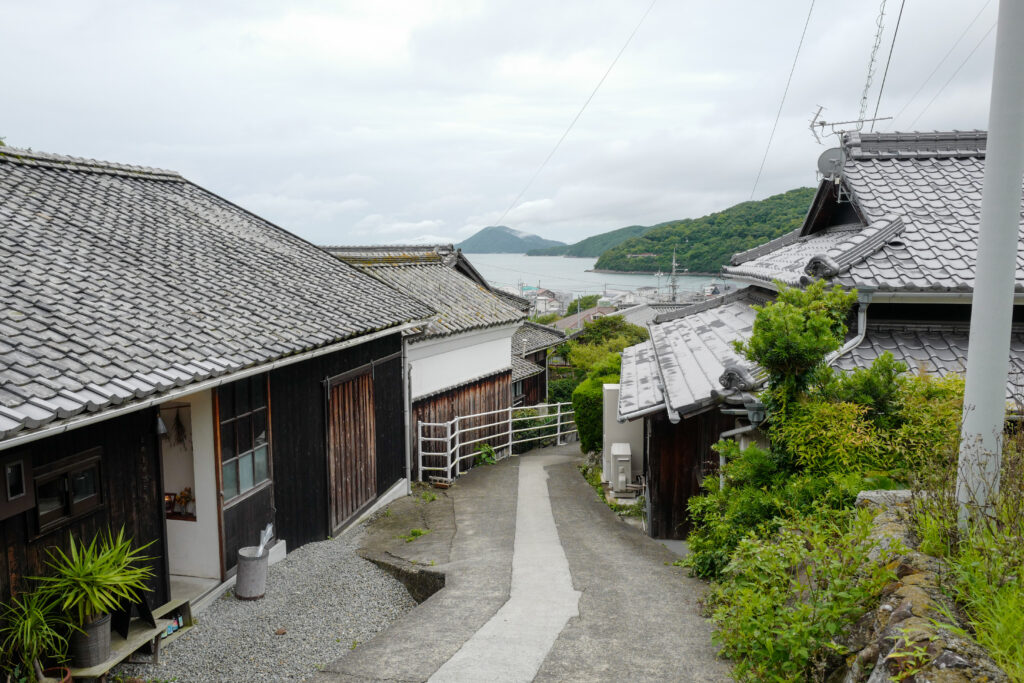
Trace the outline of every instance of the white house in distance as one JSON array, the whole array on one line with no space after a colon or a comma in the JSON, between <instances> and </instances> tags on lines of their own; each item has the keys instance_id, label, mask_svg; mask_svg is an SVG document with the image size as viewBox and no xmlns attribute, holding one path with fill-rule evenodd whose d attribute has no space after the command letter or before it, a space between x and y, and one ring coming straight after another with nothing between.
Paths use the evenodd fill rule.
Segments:
<instances>
[{"instance_id":1,"label":"white house in distance","mask_svg":"<svg viewBox=\"0 0 1024 683\"><path fill-rule=\"evenodd\" d=\"M411 414L413 465L417 468L418 450L416 426L419 422L444 423L456 417L509 408L512 404L512 337L526 317L527 302L510 294L493 290L458 250L449 245L418 246L324 247L328 252L413 299L429 303L437 312L426 325L410 332L406 337L405 352L408 371ZM490 434L485 429L467 438L476 438Z\"/></svg>"}]
</instances>

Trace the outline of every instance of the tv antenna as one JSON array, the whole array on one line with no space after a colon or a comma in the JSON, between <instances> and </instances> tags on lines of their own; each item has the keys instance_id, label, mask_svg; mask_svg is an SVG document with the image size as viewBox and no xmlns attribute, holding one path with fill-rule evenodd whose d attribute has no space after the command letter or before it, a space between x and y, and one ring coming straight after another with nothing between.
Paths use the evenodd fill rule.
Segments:
<instances>
[{"instance_id":1,"label":"tv antenna","mask_svg":"<svg viewBox=\"0 0 1024 683\"><path fill-rule=\"evenodd\" d=\"M823 119L821 115L825 108L819 105L809 125L812 134L818 144L825 144L821 138L831 136L840 136L849 132L858 132L862 130L865 123L880 121L891 120L893 117L878 117L844 121L835 121L829 122Z\"/></svg>"}]
</instances>

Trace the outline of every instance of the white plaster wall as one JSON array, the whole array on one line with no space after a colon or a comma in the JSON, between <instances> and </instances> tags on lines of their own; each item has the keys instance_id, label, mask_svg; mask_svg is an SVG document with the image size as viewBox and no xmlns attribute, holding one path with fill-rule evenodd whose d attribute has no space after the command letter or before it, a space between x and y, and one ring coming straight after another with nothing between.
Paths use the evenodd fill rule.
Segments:
<instances>
[{"instance_id":1,"label":"white plaster wall","mask_svg":"<svg viewBox=\"0 0 1024 683\"><path fill-rule=\"evenodd\" d=\"M169 571L174 574L220 579L220 550L219 545L212 401L211 391L206 391L186 396L178 401L190 403L192 442L192 466L195 484L193 488L196 500L196 522L167 519L168 551ZM166 487L168 492L180 490ZM170 430L173 424L167 423Z\"/></svg>"},{"instance_id":2,"label":"white plaster wall","mask_svg":"<svg viewBox=\"0 0 1024 683\"><path fill-rule=\"evenodd\" d=\"M191 422L191 410L189 406L179 407L165 407L161 406L160 415L169 433L161 437L161 446L164 492L177 493L190 486L195 492L194 464ZM185 439L179 442L175 427L176 418L180 420L185 430Z\"/></svg>"},{"instance_id":3,"label":"white plaster wall","mask_svg":"<svg viewBox=\"0 0 1024 683\"><path fill-rule=\"evenodd\" d=\"M616 418L620 384L603 384L603 450L602 479L608 483L615 470L611 455L611 448L613 443L625 442L630 444L632 477L642 473L644 440L643 435L643 427L644 423L642 419L623 423L619 423Z\"/></svg>"},{"instance_id":4,"label":"white plaster wall","mask_svg":"<svg viewBox=\"0 0 1024 683\"><path fill-rule=\"evenodd\" d=\"M411 399L417 398L459 385L471 380L497 373L510 367L512 337L517 326L511 325L411 343L408 347L407 356L411 374Z\"/></svg>"}]
</instances>

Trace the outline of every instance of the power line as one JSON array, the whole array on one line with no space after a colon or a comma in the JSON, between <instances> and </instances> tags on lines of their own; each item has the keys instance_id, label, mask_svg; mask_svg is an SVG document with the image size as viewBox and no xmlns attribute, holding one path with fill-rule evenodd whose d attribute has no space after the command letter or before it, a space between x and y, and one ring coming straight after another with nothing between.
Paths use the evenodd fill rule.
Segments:
<instances>
[{"instance_id":1,"label":"power line","mask_svg":"<svg viewBox=\"0 0 1024 683\"><path fill-rule=\"evenodd\" d=\"M815 0L811 0L809 11L804 25L790 72L786 84L769 139L751 192L750 199L752 200L764 168L765 164L778 124L791 82L813 10Z\"/></svg>"},{"instance_id":2,"label":"power line","mask_svg":"<svg viewBox=\"0 0 1024 683\"><path fill-rule=\"evenodd\" d=\"M892 56L900 25L905 4L905 0L902 0L889 51L882 81L879 90L875 109L872 117L871 130L873 132L879 109L881 98L883 93Z\"/></svg>"},{"instance_id":3,"label":"power line","mask_svg":"<svg viewBox=\"0 0 1024 683\"><path fill-rule=\"evenodd\" d=\"M987 0L986 2L963 31L926 79L921 84L911 97L893 118L893 124L904 112L918 96L927 84L932 79L980 17L992 0Z\"/></svg>"},{"instance_id":4,"label":"power line","mask_svg":"<svg viewBox=\"0 0 1024 683\"><path fill-rule=\"evenodd\" d=\"M993 24L978 42L953 73L950 77L936 93L925 107L911 123L909 128L913 129L918 120L923 116L939 96L954 79L962 68L967 63L977 50L988 37L996 27L996 23Z\"/></svg>"},{"instance_id":5,"label":"power line","mask_svg":"<svg viewBox=\"0 0 1024 683\"><path fill-rule=\"evenodd\" d=\"M646 18L658 0L652 0L650 4L611 63L606 71L582 106L547 156L523 188L497 221L496 225L501 225L507 215L518 203L553 156L581 116L604 82L636 34Z\"/></svg>"}]
</instances>

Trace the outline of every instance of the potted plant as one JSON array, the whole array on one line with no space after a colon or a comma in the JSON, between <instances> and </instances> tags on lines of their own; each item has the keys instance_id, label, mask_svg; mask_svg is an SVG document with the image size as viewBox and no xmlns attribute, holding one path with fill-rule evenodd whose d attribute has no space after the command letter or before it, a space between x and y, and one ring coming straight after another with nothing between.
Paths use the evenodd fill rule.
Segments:
<instances>
[{"instance_id":1,"label":"potted plant","mask_svg":"<svg viewBox=\"0 0 1024 683\"><path fill-rule=\"evenodd\" d=\"M4 655L4 666L9 667L8 680L42 681L46 676L61 681L70 681L70 672L65 667L43 670L43 660L63 663L66 658L68 642L64 634L73 629L71 622L58 611L55 596L47 592L35 591L15 595L8 604L3 605L0 614L0 650Z\"/></svg>"},{"instance_id":2,"label":"potted plant","mask_svg":"<svg viewBox=\"0 0 1024 683\"><path fill-rule=\"evenodd\" d=\"M78 667L90 667L105 661L110 654L110 612L117 609L123 601L138 601L140 593L148 590L146 583L154 574L151 568L139 564L154 558L142 556L141 552L152 543L135 549L121 528L116 537L109 531L99 534L88 543L78 542L70 535L68 553L58 548L50 550L47 566L53 572L53 576L37 577L46 591L55 596L57 603L70 617L77 628L71 633L70 644L72 663Z\"/></svg>"}]
</instances>

